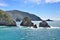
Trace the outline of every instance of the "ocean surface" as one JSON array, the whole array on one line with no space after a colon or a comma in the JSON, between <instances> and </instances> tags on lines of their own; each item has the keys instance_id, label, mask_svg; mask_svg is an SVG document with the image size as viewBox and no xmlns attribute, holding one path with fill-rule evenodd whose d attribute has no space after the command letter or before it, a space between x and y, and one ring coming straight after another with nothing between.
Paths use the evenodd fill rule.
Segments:
<instances>
[{"instance_id":1,"label":"ocean surface","mask_svg":"<svg viewBox=\"0 0 60 40\"><path fill-rule=\"evenodd\" d=\"M47 23L52 27L50 28L44 28L42 27L38 28L40 27L36 28L32 28L20 26L20 22L15 22L17 23L17 27L12 27L4 26L0 26L0 40L60 40L60 21L51 21ZM31 21L35 23L33 24L37 24L37 27L40 22L41 21L39 21Z\"/></svg>"}]
</instances>

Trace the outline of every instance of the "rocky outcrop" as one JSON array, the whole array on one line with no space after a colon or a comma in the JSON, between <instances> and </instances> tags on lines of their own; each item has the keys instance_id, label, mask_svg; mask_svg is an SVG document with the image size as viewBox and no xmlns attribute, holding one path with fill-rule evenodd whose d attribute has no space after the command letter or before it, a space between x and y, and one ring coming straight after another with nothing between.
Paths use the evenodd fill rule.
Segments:
<instances>
[{"instance_id":1,"label":"rocky outcrop","mask_svg":"<svg viewBox=\"0 0 60 40\"><path fill-rule=\"evenodd\" d=\"M33 28L37 28L37 27L36 23L34 26L33 24Z\"/></svg>"},{"instance_id":2,"label":"rocky outcrop","mask_svg":"<svg viewBox=\"0 0 60 40\"><path fill-rule=\"evenodd\" d=\"M35 24L30 21L32 20L28 18L30 17L26 17L21 21L23 22L19 25L29 27L37 28L37 25L36 24L34 25Z\"/></svg>"},{"instance_id":3,"label":"rocky outcrop","mask_svg":"<svg viewBox=\"0 0 60 40\"><path fill-rule=\"evenodd\" d=\"M50 27L46 21L41 21L43 22L39 23L39 27Z\"/></svg>"},{"instance_id":4,"label":"rocky outcrop","mask_svg":"<svg viewBox=\"0 0 60 40\"><path fill-rule=\"evenodd\" d=\"M5 11L0 10L0 26L16 26L16 24L14 20L7 14L6 13Z\"/></svg>"},{"instance_id":5,"label":"rocky outcrop","mask_svg":"<svg viewBox=\"0 0 60 40\"><path fill-rule=\"evenodd\" d=\"M19 25L24 26L33 26L33 24L29 18L27 17L26 17L21 21L23 22Z\"/></svg>"},{"instance_id":6,"label":"rocky outcrop","mask_svg":"<svg viewBox=\"0 0 60 40\"><path fill-rule=\"evenodd\" d=\"M48 19L45 21L54 21L49 19Z\"/></svg>"}]
</instances>

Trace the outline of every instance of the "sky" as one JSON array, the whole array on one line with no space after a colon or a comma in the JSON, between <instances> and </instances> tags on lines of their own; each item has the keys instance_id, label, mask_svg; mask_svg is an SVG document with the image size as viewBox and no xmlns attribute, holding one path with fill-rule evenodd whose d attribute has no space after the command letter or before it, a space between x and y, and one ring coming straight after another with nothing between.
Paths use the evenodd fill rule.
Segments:
<instances>
[{"instance_id":1,"label":"sky","mask_svg":"<svg viewBox=\"0 0 60 40\"><path fill-rule=\"evenodd\" d=\"M0 9L7 11L8 10L18 10L31 13L32 14L34 14L38 16L42 19L49 19L56 20L60 20L60 0L0 0Z\"/></svg>"}]
</instances>

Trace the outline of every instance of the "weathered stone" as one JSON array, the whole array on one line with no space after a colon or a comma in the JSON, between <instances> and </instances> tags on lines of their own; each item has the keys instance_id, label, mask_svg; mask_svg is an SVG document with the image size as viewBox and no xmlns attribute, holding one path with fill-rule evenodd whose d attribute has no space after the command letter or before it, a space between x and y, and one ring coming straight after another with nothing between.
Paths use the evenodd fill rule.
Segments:
<instances>
[{"instance_id":1,"label":"weathered stone","mask_svg":"<svg viewBox=\"0 0 60 40\"><path fill-rule=\"evenodd\" d=\"M21 21L23 22L19 25L24 26L33 26L33 24L29 18L27 17L26 17Z\"/></svg>"},{"instance_id":2,"label":"weathered stone","mask_svg":"<svg viewBox=\"0 0 60 40\"><path fill-rule=\"evenodd\" d=\"M34 26L33 24L33 28L37 28L37 27L36 23Z\"/></svg>"},{"instance_id":3,"label":"weathered stone","mask_svg":"<svg viewBox=\"0 0 60 40\"><path fill-rule=\"evenodd\" d=\"M46 21L41 21L43 22L39 23L39 27L50 27Z\"/></svg>"}]
</instances>

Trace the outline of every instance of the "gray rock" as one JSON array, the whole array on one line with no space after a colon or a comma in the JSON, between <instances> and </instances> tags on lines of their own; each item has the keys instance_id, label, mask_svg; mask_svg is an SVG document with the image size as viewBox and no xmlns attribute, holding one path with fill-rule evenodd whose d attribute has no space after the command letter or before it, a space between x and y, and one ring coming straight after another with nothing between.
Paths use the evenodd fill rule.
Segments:
<instances>
[{"instance_id":1,"label":"gray rock","mask_svg":"<svg viewBox=\"0 0 60 40\"><path fill-rule=\"evenodd\" d=\"M49 19L48 19L45 21L54 21Z\"/></svg>"},{"instance_id":2,"label":"gray rock","mask_svg":"<svg viewBox=\"0 0 60 40\"><path fill-rule=\"evenodd\" d=\"M37 28L37 27L36 23L34 26L33 24L33 28Z\"/></svg>"},{"instance_id":3,"label":"gray rock","mask_svg":"<svg viewBox=\"0 0 60 40\"><path fill-rule=\"evenodd\" d=\"M29 18L27 17L26 17L21 21L23 22L19 25L24 26L33 26L33 24Z\"/></svg>"},{"instance_id":4,"label":"gray rock","mask_svg":"<svg viewBox=\"0 0 60 40\"><path fill-rule=\"evenodd\" d=\"M50 27L46 21L41 21L43 22L39 23L39 27Z\"/></svg>"}]
</instances>

